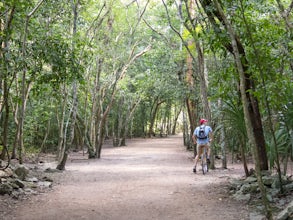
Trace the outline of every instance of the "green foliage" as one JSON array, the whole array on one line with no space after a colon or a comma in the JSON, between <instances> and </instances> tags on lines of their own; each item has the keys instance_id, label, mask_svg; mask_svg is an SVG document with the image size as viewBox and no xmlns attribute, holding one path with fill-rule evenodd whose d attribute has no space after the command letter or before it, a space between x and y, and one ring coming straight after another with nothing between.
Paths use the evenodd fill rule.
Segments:
<instances>
[{"instance_id":1,"label":"green foliage","mask_svg":"<svg viewBox=\"0 0 293 220\"><path fill-rule=\"evenodd\" d=\"M277 131L276 129L275 135L278 153L282 161L287 157L289 156L288 153L288 152L292 152L293 147L292 143L292 139L291 141L290 138L287 128L283 126L281 126ZM274 168L277 156L275 149L273 137L269 136L265 139L267 140L266 143L270 168Z\"/></svg>"},{"instance_id":2,"label":"green foliage","mask_svg":"<svg viewBox=\"0 0 293 220\"><path fill-rule=\"evenodd\" d=\"M219 118L220 122L220 127L225 130L225 138L226 136L225 142L227 143L231 150L234 150L239 151L239 146L247 146L246 143L248 139L245 125L243 109L242 105L241 105L237 102L231 100L231 101L224 102L220 112L216 112Z\"/></svg>"}]
</instances>

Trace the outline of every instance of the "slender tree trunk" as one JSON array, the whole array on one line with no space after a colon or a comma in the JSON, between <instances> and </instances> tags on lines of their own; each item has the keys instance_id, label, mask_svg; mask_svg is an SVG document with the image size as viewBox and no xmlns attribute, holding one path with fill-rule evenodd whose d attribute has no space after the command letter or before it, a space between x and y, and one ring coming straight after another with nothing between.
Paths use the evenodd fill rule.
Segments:
<instances>
[{"instance_id":1,"label":"slender tree trunk","mask_svg":"<svg viewBox=\"0 0 293 220\"><path fill-rule=\"evenodd\" d=\"M176 133L177 122L181 112L182 112L182 106L180 106L178 111L176 112L178 113L174 112L176 113L174 118L173 121L171 130L171 134L173 135L177 134Z\"/></svg>"},{"instance_id":2,"label":"slender tree trunk","mask_svg":"<svg viewBox=\"0 0 293 220\"><path fill-rule=\"evenodd\" d=\"M207 118L210 123L211 121L211 115L210 104L208 100L208 96L207 93L208 89L207 84L207 76L205 71L204 54L203 49L198 39L196 42L196 46L198 62L198 73L200 80L200 89L201 99L203 107L203 118ZM214 153L214 149L211 144L210 149L210 156L211 162L210 167L211 169L215 169L214 157L215 151Z\"/></svg>"},{"instance_id":3,"label":"slender tree trunk","mask_svg":"<svg viewBox=\"0 0 293 220\"><path fill-rule=\"evenodd\" d=\"M241 142L240 150L241 148L241 159L242 157L243 166L245 173L246 177L248 177L250 175L247 164L245 149L245 144L243 140L241 140L240 144Z\"/></svg>"},{"instance_id":4,"label":"slender tree trunk","mask_svg":"<svg viewBox=\"0 0 293 220\"><path fill-rule=\"evenodd\" d=\"M196 127L197 122L196 121L197 117L198 118L197 108L196 110L197 103L194 101L188 98L186 100L186 104L188 116L190 124L189 133L187 143L187 149L193 149L194 151L194 158L196 155L196 147L194 146L191 138Z\"/></svg>"},{"instance_id":5,"label":"slender tree trunk","mask_svg":"<svg viewBox=\"0 0 293 220\"><path fill-rule=\"evenodd\" d=\"M4 112L3 123L3 127L2 140L3 148L2 152L0 156L0 159L5 159L5 155L7 151L8 153L8 134L9 118L9 114L10 110L8 100L8 93L9 93L8 89L7 80L4 80L4 100L7 100L5 101L4 102L4 107L5 111ZM10 158L8 158L6 159L10 160ZM7 155L8 157L10 156L8 155Z\"/></svg>"},{"instance_id":6,"label":"slender tree trunk","mask_svg":"<svg viewBox=\"0 0 293 220\"><path fill-rule=\"evenodd\" d=\"M245 16L244 9L243 5L241 0L242 17L244 21L247 31L249 37L248 37L255 53L256 59L255 58L256 65L259 70L260 76L261 78L261 82L264 94L263 95L264 97L264 101L268 115L269 129L273 138L274 145L274 149L276 154L275 164L276 164L279 180L281 184L280 185L280 190L282 194L284 192L282 184L282 177L280 164L279 157L277 142L275 134L274 126L273 126L271 109L268 96L267 93L267 86L265 82L264 75L264 71L268 70L266 66L265 68L266 70L262 67L260 60L260 53L258 49L257 49L255 45L255 41L253 39L251 31Z\"/></svg>"},{"instance_id":7,"label":"slender tree trunk","mask_svg":"<svg viewBox=\"0 0 293 220\"><path fill-rule=\"evenodd\" d=\"M50 119L48 119L46 131L40 148L40 153L44 153L45 151L46 145L46 141L49 134L51 123Z\"/></svg>"},{"instance_id":8,"label":"slender tree trunk","mask_svg":"<svg viewBox=\"0 0 293 220\"><path fill-rule=\"evenodd\" d=\"M71 123L70 132L71 130L71 135L70 145L72 145L74 139L75 131L76 116L78 108L78 99L77 95L78 85L77 80L74 80L72 87L72 95L73 109ZM71 1L73 17L73 25L72 38L74 39L76 37L77 27L78 11L77 11L79 4L79 0L78 0L75 2L72 0ZM74 40L72 41L72 46L74 52L75 44Z\"/></svg>"},{"instance_id":9,"label":"slender tree trunk","mask_svg":"<svg viewBox=\"0 0 293 220\"><path fill-rule=\"evenodd\" d=\"M57 154L58 161L61 161L62 156L63 158L63 153L62 148L64 144L64 126L66 111L67 101L67 97L68 95L66 89L66 85L63 85L63 89L61 92L61 93L63 97L61 101L62 105L61 106L61 113L60 111L61 117L59 118L58 110L57 113L57 118L59 131L58 135L58 139Z\"/></svg>"},{"instance_id":10,"label":"slender tree trunk","mask_svg":"<svg viewBox=\"0 0 293 220\"><path fill-rule=\"evenodd\" d=\"M72 86L72 106L70 114L68 119L68 123L66 124L65 134L63 144L61 148L61 156L59 160L59 164L57 165L57 169L62 170L64 170L68 156L68 151L72 145L74 140L75 135L76 119L77 110L78 106L77 95L77 82L75 79ZM75 35L76 35L77 23L78 14L77 10L79 5L79 0L75 1L71 0L72 11L73 15L73 24L72 39L74 39ZM66 140L68 125L70 119L71 119L70 124L70 129L69 127L70 133L70 139L68 144ZM74 51L74 49L75 45L73 40L72 47Z\"/></svg>"},{"instance_id":11,"label":"slender tree trunk","mask_svg":"<svg viewBox=\"0 0 293 220\"><path fill-rule=\"evenodd\" d=\"M247 104L248 115L246 116L250 123L252 127L253 133L253 138L255 141L257 153L257 158L259 162L261 170L268 170L268 161L267 156L264 136L261 118L258 101L251 91L255 90L254 82L252 76L248 72L249 64L247 60L244 48L237 36L235 35L236 46L239 53L241 65L243 69L244 79L243 85L246 92L245 96L245 100ZM215 7L215 6L212 2L216 3L216 1L206 0L200 0L201 4L203 7L216 33L221 33L222 31L215 19L216 17L227 29L227 27L224 21L224 14L219 12L219 9ZM232 43L227 43L227 42L223 44L229 52L231 52L236 60Z\"/></svg>"},{"instance_id":12,"label":"slender tree trunk","mask_svg":"<svg viewBox=\"0 0 293 220\"><path fill-rule=\"evenodd\" d=\"M219 143L220 142L222 158L222 168L227 169L227 157L226 150L227 152L226 145L226 141L225 143L226 137L225 129L223 126L220 131L220 139ZM222 101L220 98L218 101L218 109L221 109L222 107Z\"/></svg>"},{"instance_id":13,"label":"slender tree trunk","mask_svg":"<svg viewBox=\"0 0 293 220\"><path fill-rule=\"evenodd\" d=\"M154 107L151 112L150 119L150 124L148 134L149 138L150 137L154 135L155 135L154 129L154 125L156 117L159 107L163 102L164 101L160 101L156 99L154 102L153 107L154 105Z\"/></svg>"},{"instance_id":14,"label":"slender tree trunk","mask_svg":"<svg viewBox=\"0 0 293 220\"><path fill-rule=\"evenodd\" d=\"M23 138L23 130L24 126L25 118L26 105L28 100L29 94L32 87L32 83L28 83L26 88L25 82L26 74L26 70L24 70L22 80L22 92L21 99L22 101L19 115L18 122L19 122L17 131L19 132L17 135L18 139L17 143L18 145L19 159L19 163L22 164L23 162L24 147Z\"/></svg>"},{"instance_id":15,"label":"slender tree trunk","mask_svg":"<svg viewBox=\"0 0 293 220\"><path fill-rule=\"evenodd\" d=\"M136 100L135 100L133 104L130 106L128 106L128 114L127 112L126 117L122 126L124 128L122 133L122 139L120 145L122 146L126 146L126 138L128 133L129 127L129 122L130 122L135 111L137 107L140 102L140 99Z\"/></svg>"},{"instance_id":16,"label":"slender tree trunk","mask_svg":"<svg viewBox=\"0 0 293 220\"><path fill-rule=\"evenodd\" d=\"M0 119L3 123L2 128L2 140L3 148L2 152L0 156L1 159L5 159L5 155L8 150L8 137L9 115L10 111L9 100L9 87L8 83L9 69L9 64L6 60L6 54L8 53L9 49L9 40L11 36L10 32L12 28L11 25L14 15L15 11L15 7L13 6L8 12L7 10L7 15L5 21L1 19L0 20L0 32L4 33L3 36L5 36L4 40L0 42L1 49L0 52L1 66L0 71L3 73L0 73L0 90L4 92L0 94ZM4 112L4 116L2 121L2 114ZM10 158L6 159L10 160Z\"/></svg>"},{"instance_id":17,"label":"slender tree trunk","mask_svg":"<svg viewBox=\"0 0 293 220\"><path fill-rule=\"evenodd\" d=\"M19 130L18 120L19 106L18 101L15 105L13 112L14 122L16 127L16 131L15 134L13 147L11 157L11 159L15 159L17 158L17 154L18 144L19 136L18 138L19 133L18 128ZM16 85L18 84L16 79ZM18 90L17 88L16 91ZM16 78L17 80L17 77Z\"/></svg>"}]
</instances>

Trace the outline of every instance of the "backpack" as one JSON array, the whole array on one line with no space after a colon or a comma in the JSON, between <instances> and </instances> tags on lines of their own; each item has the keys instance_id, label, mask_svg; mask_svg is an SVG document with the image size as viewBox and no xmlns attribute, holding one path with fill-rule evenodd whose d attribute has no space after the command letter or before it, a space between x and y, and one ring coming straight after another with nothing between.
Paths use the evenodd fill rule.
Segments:
<instances>
[{"instance_id":1,"label":"backpack","mask_svg":"<svg viewBox=\"0 0 293 220\"><path fill-rule=\"evenodd\" d=\"M205 131L205 126L200 126L199 129L197 136L198 139L207 139L208 136Z\"/></svg>"}]
</instances>

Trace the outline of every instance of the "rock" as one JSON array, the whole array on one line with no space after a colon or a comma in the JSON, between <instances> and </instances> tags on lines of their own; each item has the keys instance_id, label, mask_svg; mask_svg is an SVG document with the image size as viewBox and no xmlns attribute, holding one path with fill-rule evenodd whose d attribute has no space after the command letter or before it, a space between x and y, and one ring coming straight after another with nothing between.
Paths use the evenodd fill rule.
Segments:
<instances>
[{"instance_id":1,"label":"rock","mask_svg":"<svg viewBox=\"0 0 293 220\"><path fill-rule=\"evenodd\" d=\"M271 186L273 188L280 188L280 183L278 175L275 175L273 178L273 182ZM290 181L288 180L286 176L283 176L281 177L282 181L282 185L284 185L290 183Z\"/></svg>"},{"instance_id":2,"label":"rock","mask_svg":"<svg viewBox=\"0 0 293 220\"><path fill-rule=\"evenodd\" d=\"M3 183L5 184L0 184L0 195L10 194L9 195L12 193L13 189L13 187L8 183Z\"/></svg>"},{"instance_id":3,"label":"rock","mask_svg":"<svg viewBox=\"0 0 293 220\"><path fill-rule=\"evenodd\" d=\"M250 194L244 194L239 191L237 191L233 196L234 199L238 201L244 201L248 202L250 200L251 196Z\"/></svg>"},{"instance_id":4,"label":"rock","mask_svg":"<svg viewBox=\"0 0 293 220\"><path fill-rule=\"evenodd\" d=\"M257 182L257 178L255 177L250 176L248 177L242 182L247 183L252 183Z\"/></svg>"},{"instance_id":5,"label":"rock","mask_svg":"<svg viewBox=\"0 0 293 220\"><path fill-rule=\"evenodd\" d=\"M292 191L293 189L293 183L291 183L286 185L285 184L284 189L287 191Z\"/></svg>"},{"instance_id":6,"label":"rock","mask_svg":"<svg viewBox=\"0 0 293 220\"><path fill-rule=\"evenodd\" d=\"M22 180L16 179L15 178L14 183L20 187L18 188L24 188L25 186L24 182L20 181Z\"/></svg>"},{"instance_id":7,"label":"rock","mask_svg":"<svg viewBox=\"0 0 293 220\"><path fill-rule=\"evenodd\" d=\"M29 173L29 171L25 166L21 165L19 165L14 171L14 172L21 180L25 180L25 179Z\"/></svg>"},{"instance_id":8,"label":"rock","mask_svg":"<svg viewBox=\"0 0 293 220\"><path fill-rule=\"evenodd\" d=\"M235 190L239 190L241 187L243 183L243 181L238 179L232 178L234 179L229 179L230 186L229 184L230 188L230 189Z\"/></svg>"},{"instance_id":9,"label":"rock","mask_svg":"<svg viewBox=\"0 0 293 220\"><path fill-rule=\"evenodd\" d=\"M283 211L280 212L276 218L276 220L288 220L293 219L293 201L291 201L286 207Z\"/></svg>"},{"instance_id":10,"label":"rock","mask_svg":"<svg viewBox=\"0 0 293 220\"><path fill-rule=\"evenodd\" d=\"M271 176L263 176L262 179L264 185L270 187L271 187L272 183L273 185L274 178Z\"/></svg>"},{"instance_id":11,"label":"rock","mask_svg":"<svg viewBox=\"0 0 293 220\"><path fill-rule=\"evenodd\" d=\"M38 187L45 188L51 188L52 186L52 182L46 181L42 182L38 182L37 185Z\"/></svg>"},{"instance_id":12,"label":"rock","mask_svg":"<svg viewBox=\"0 0 293 220\"><path fill-rule=\"evenodd\" d=\"M258 183L255 182L251 184L246 184L242 185L241 189L240 187L240 192L244 193L242 194L253 193L258 192Z\"/></svg>"},{"instance_id":13,"label":"rock","mask_svg":"<svg viewBox=\"0 0 293 220\"><path fill-rule=\"evenodd\" d=\"M54 182L52 178L45 176L42 178L42 180L52 182Z\"/></svg>"},{"instance_id":14,"label":"rock","mask_svg":"<svg viewBox=\"0 0 293 220\"><path fill-rule=\"evenodd\" d=\"M26 178L26 181L29 182L38 182L39 181L36 177L32 177L30 178Z\"/></svg>"},{"instance_id":15,"label":"rock","mask_svg":"<svg viewBox=\"0 0 293 220\"><path fill-rule=\"evenodd\" d=\"M8 168L4 170L0 170L0 178L5 178L13 176L13 171L9 168Z\"/></svg>"},{"instance_id":16,"label":"rock","mask_svg":"<svg viewBox=\"0 0 293 220\"><path fill-rule=\"evenodd\" d=\"M271 195L272 197L276 197L279 193L280 192L279 189L267 188L267 193Z\"/></svg>"},{"instance_id":17,"label":"rock","mask_svg":"<svg viewBox=\"0 0 293 220\"><path fill-rule=\"evenodd\" d=\"M266 219L264 215L260 213L256 212L251 212L249 216L249 219L254 220L262 220Z\"/></svg>"}]
</instances>

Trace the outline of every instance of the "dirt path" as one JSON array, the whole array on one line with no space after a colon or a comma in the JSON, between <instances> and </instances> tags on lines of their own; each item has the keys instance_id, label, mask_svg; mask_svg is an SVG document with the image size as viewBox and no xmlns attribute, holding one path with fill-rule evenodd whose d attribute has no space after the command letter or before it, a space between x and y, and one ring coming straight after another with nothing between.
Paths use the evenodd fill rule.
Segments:
<instances>
[{"instance_id":1,"label":"dirt path","mask_svg":"<svg viewBox=\"0 0 293 220\"><path fill-rule=\"evenodd\" d=\"M137 139L129 141L127 147L114 148L108 147L103 149L101 160L75 160L72 155L67 165L66 170L58 181L60 184L54 186L51 192L35 196L19 205L14 212L3 218L11 220L55 220L59 219L66 220L148 220L152 219L157 220L189 220L193 219L220 220L249 219L247 206L231 199L227 193L226 183L229 177L239 177L244 174L240 167L226 170L218 169L211 171L206 175L192 173L192 152L187 152L182 145L182 136L173 136L168 138L152 139Z\"/></svg>"}]
</instances>

